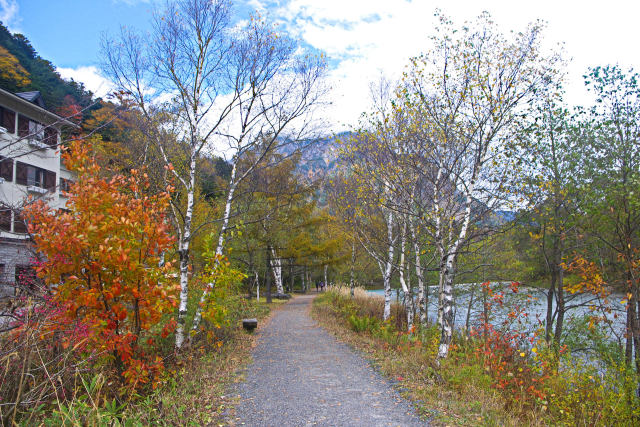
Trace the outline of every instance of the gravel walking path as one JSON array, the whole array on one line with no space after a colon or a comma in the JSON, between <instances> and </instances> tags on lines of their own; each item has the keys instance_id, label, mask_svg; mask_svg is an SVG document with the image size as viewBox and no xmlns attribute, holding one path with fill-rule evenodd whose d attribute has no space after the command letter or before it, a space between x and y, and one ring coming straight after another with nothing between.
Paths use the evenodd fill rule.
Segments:
<instances>
[{"instance_id":1,"label":"gravel walking path","mask_svg":"<svg viewBox=\"0 0 640 427\"><path fill-rule=\"evenodd\" d=\"M247 368L246 382L238 384L235 394L239 397L234 418L228 421L236 425L259 426L422 426L427 424L418 418L408 401L399 396L389 383L373 370L367 361L315 324L308 314L313 295L305 295L297 297L278 310L265 328L259 330L258 344L253 353L253 363Z\"/></svg>"}]
</instances>

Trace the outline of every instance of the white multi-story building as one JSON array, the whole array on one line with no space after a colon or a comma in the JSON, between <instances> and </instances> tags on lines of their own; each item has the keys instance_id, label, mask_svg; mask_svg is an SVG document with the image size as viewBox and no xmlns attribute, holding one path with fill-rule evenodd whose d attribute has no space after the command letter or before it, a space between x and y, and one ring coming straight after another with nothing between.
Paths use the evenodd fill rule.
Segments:
<instances>
[{"instance_id":1,"label":"white multi-story building","mask_svg":"<svg viewBox=\"0 0 640 427\"><path fill-rule=\"evenodd\" d=\"M60 130L66 126L76 127L74 124L57 115L46 110L39 91L13 94L0 88L0 286L0 293L6 293L7 285L12 286L16 279L28 270L33 255L29 248L27 230L20 213L26 200L35 198L44 199L54 208L64 208L67 199L60 193L68 184L73 175L63 167L59 147L60 141Z\"/></svg>"}]
</instances>

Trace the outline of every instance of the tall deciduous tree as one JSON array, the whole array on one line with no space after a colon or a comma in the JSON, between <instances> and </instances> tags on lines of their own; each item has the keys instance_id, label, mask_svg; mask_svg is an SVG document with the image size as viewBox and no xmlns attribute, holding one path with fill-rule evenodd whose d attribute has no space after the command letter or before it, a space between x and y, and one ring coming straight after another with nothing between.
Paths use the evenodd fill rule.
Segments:
<instances>
[{"instance_id":1,"label":"tall deciduous tree","mask_svg":"<svg viewBox=\"0 0 640 427\"><path fill-rule=\"evenodd\" d=\"M631 363L635 347L635 365L640 370L640 286L638 272L638 255L640 251L640 199L637 194L640 183L640 97L639 75L633 71L625 72L615 65L592 69L586 79L587 86L596 95L596 103L590 112L590 121L593 131L585 146L586 153L584 174L582 178L581 198L587 217L587 229L617 255L620 264L622 285L628 294L626 361Z\"/></svg>"},{"instance_id":2,"label":"tall deciduous tree","mask_svg":"<svg viewBox=\"0 0 640 427\"><path fill-rule=\"evenodd\" d=\"M309 111L320 100L319 82L325 68L323 58L299 50L298 45L261 19L254 17L239 26L233 24L231 18L231 2L227 0L181 0L167 3L163 11L155 14L151 35L144 37L123 29L118 40L104 40L105 70L142 112L148 123L155 124L159 115L170 118L170 124L147 127L160 151L170 175L184 196L173 208L178 238L181 292L175 347L180 348L184 342L189 288L189 271L198 160L204 151L222 147L229 158L231 169L222 217L210 219L220 224L216 254L222 255L232 213L232 205L237 186L263 159L276 140L298 140L309 131ZM258 152L254 163L240 172L237 165L247 152ZM205 290L191 326L198 329L202 306L209 290ZM167 138L168 132L175 138Z\"/></svg>"},{"instance_id":3,"label":"tall deciduous tree","mask_svg":"<svg viewBox=\"0 0 640 427\"><path fill-rule=\"evenodd\" d=\"M546 58L539 52L541 25L534 24L508 38L499 32L486 12L476 21L457 30L448 19L441 18L441 26L433 39L434 48L424 55L413 59L401 92L402 108L408 109L414 118L416 135L412 140L414 145L409 150L415 172L420 176L424 186L433 192L432 199L419 209L430 226L440 257L441 313L440 318L441 336L438 359L447 356L453 333L454 312L453 289L458 254L467 244L486 232L486 214L503 203L509 192L509 177L515 167L506 152L520 128L519 122L530 101L536 97L537 92L555 78L554 57Z\"/></svg>"},{"instance_id":4,"label":"tall deciduous tree","mask_svg":"<svg viewBox=\"0 0 640 427\"><path fill-rule=\"evenodd\" d=\"M523 190L530 203L533 211L529 228L533 231L532 236L538 244L549 276L549 286L546 292L547 303L545 327L545 337L548 342L553 337L556 344L560 344L567 305L564 280L565 272L564 264L569 251L575 247L575 238L577 234L575 213L577 209L576 178L580 172L581 141L580 128L558 98L559 92L553 91L538 107L532 129L531 138L525 138L524 155L523 163L527 166L523 169L524 186Z\"/></svg>"}]
</instances>

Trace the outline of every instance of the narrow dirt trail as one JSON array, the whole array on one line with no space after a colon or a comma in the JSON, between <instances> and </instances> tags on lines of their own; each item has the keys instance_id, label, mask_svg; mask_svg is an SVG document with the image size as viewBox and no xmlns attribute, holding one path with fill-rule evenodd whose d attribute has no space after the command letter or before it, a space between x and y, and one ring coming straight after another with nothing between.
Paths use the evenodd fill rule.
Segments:
<instances>
[{"instance_id":1,"label":"narrow dirt trail","mask_svg":"<svg viewBox=\"0 0 640 427\"><path fill-rule=\"evenodd\" d=\"M259 330L258 344L253 353L253 361L245 373L246 381L239 384L234 392L239 397L234 417L228 420L231 424L253 426L308 426L315 425L338 426L421 426L426 425L415 413L409 402L398 395L389 383L371 368L367 361L318 326L309 316L309 310L313 295L298 296L278 310L265 328Z\"/></svg>"}]
</instances>

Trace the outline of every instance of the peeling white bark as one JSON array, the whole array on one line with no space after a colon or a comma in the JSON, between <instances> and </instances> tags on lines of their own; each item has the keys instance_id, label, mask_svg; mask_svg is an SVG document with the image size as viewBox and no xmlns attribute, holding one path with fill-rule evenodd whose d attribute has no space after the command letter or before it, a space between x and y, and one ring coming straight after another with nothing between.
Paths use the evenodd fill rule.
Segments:
<instances>
[{"instance_id":1,"label":"peeling white bark","mask_svg":"<svg viewBox=\"0 0 640 427\"><path fill-rule=\"evenodd\" d=\"M175 337L175 348L180 349L184 343L185 337L185 327L188 305L188 289L189 257L190 242L192 237L191 232L194 203L195 181L196 159L196 153L192 152L190 161L189 184L187 194L187 205L185 214L183 231L180 236L179 245L179 249L180 263L179 267L180 271L180 296L178 316Z\"/></svg>"},{"instance_id":2,"label":"peeling white bark","mask_svg":"<svg viewBox=\"0 0 640 427\"><path fill-rule=\"evenodd\" d=\"M471 180L465 191L465 208L462 226L454 243L449 249L444 267L444 272L441 272L442 280L442 312L441 335L440 343L437 358L441 359L447 356L452 339L454 323L453 290L453 283L455 275L455 264L459 248L466 236L471 216L471 207L473 200L472 196L474 188L479 165L475 165Z\"/></svg>"},{"instance_id":3,"label":"peeling white bark","mask_svg":"<svg viewBox=\"0 0 640 427\"><path fill-rule=\"evenodd\" d=\"M390 317L391 297L391 276L393 267L394 249L393 229L394 221L393 211L388 212L387 227L388 247L386 264L383 270L381 265L384 285L385 301L383 315L383 320L387 321Z\"/></svg>"},{"instance_id":4,"label":"peeling white bark","mask_svg":"<svg viewBox=\"0 0 640 427\"><path fill-rule=\"evenodd\" d=\"M328 285L328 278L327 274L328 266L326 263L324 266L324 284L326 288Z\"/></svg>"},{"instance_id":5,"label":"peeling white bark","mask_svg":"<svg viewBox=\"0 0 640 427\"><path fill-rule=\"evenodd\" d=\"M438 303L437 324L439 328L442 328L443 322L442 314L443 304L442 306L443 288L443 272L445 252L444 246L442 224L443 224L441 216L442 214L441 210L439 193L441 181L445 172L442 167L439 167L436 179L434 186L434 193L433 197L434 203L435 227L435 241L439 256L440 262L440 271L438 283Z\"/></svg>"},{"instance_id":6,"label":"peeling white bark","mask_svg":"<svg viewBox=\"0 0 640 427\"><path fill-rule=\"evenodd\" d=\"M411 221L410 225L414 251L415 255L415 270L418 283L418 297L416 313L422 326L426 325L428 316L427 297L428 296L425 288L424 279L424 274L421 265L420 250L415 229L415 225Z\"/></svg>"},{"instance_id":7,"label":"peeling white bark","mask_svg":"<svg viewBox=\"0 0 640 427\"><path fill-rule=\"evenodd\" d=\"M228 229L231 211L232 202L237 183L236 181L237 163L237 159L234 158L231 174L229 181L229 190L227 194L223 219L218 239L218 243L215 254L216 254L216 258L214 262L214 268L218 266L223 252L226 233ZM209 292L215 287L215 282L210 282L206 287L200 299L193 321L192 330L197 330L200 324L202 317L202 310Z\"/></svg>"},{"instance_id":8,"label":"peeling white bark","mask_svg":"<svg viewBox=\"0 0 640 427\"><path fill-rule=\"evenodd\" d=\"M352 298L354 296L355 282L355 275L354 268L355 270L356 253L355 238L352 242L351 264L350 267L350 294Z\"/></svg>"},{"instance_id":9,"label":"peeling white bark","mask_svg":"<svg viewBox=\"0 0 640 427\"><path fill-rule=\"evenodd\" d=\"M259 280L258 271L256 270L254 270L255 279L256 287L257 299L258 303L260 299L260 284Z\"/></svg>"},{"instance_id":10,"label":"peeling white bark","mask_svg":"<svg viewBox=\"0 0 640 427\"><path fill-rule=\"evenodd\" d=\"M405 279L405 255L407 231L407 221L405 217L402 231L400 252L399 269L399 278L403 293L403 304L405 308L407 320L407 329L411 330L413 326L413 315L414 311L412 293Z\"/></svg>"},{"instance_id":11,"label":"peeling white bark","mask_svg":"<svg viewBox=\"0 0 640 427\"><path fill-rule=\"evenodd\" d=\"M270 260L276 286L277 293L282 294L284 293L282 278L282 260L278 257L276 252L273 246L271 249L272 259Z\"/></svg>"}]
</instances>

